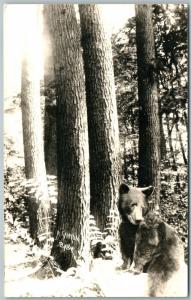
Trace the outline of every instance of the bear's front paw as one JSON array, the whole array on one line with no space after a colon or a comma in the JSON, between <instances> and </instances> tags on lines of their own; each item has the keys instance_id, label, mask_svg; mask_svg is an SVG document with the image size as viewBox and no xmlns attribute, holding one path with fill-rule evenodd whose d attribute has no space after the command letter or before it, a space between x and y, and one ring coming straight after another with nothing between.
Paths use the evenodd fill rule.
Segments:
<instances>
[{"instance_id":1,"label":"bear's front paw","mask_svg":"<svg viewBox=\"0 0 191 300\"><path fill-rule=\"evenodd\" d=\"M121 272L121 270L126 271L128 271L131 265L130 260L126 261L123 261L122 265L116 267L116 270L120 270Z\"/></svg>"},{"instance_id":2,"label":"bear's front paw","mask_svg":"<svg viewBox=\"0 0 191 300\"><path fill-rule=\"evenodd\" d=\"M134 269L133 273L134 275L138 275L142 273L142 271L137 269Z\"/></svg>"},{"instance_id":3,"label":"bear's front paw","mask_svg":"<svg viewBox=\"0 0 191 300\"><path fill-rule=\"evenodd\" d=\"M142 273L143 271L143 267L139 266L141 267L137 267L135 265L132 269L132 273L135 275L138 275Z\"/></svg>"},{"instance_id":4,"label":"bear's front paw","mask_svg":"<svg viewBox=\"0 0 191 300\"><path fill-rule=\"evenodd\" d=\"M134 260L130 265L128 269L128 272L132 273L134 269L135 263L134 265Z\"/></svg>"}]
</instances>

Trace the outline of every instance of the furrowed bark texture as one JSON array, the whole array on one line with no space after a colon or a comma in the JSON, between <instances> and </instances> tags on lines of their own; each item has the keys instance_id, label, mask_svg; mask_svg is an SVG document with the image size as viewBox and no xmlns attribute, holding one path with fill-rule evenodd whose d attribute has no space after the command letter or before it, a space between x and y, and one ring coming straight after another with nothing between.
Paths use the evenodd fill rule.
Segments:
<instances>
[{"instance_id":1,"label":"furrowed bark texture","mask_svg":"<svg viewBox=\"0 0 191 300\"><path fill-rule=\"evenodd\" d=\"M149 5L136 5L136 33L137 47L138 69L138 85L139 105L140 109L139 114L139 165L138 178L139 186L153 185L155 187L154 200L155 205L159 204L160 198L160 136L159 113L158 100L157 83L155 71L155 54L153 29L152 20L152 7Z\"/></svg>"},{"instance_id":2,"label":"furrowed bark texture","mask_svg":"<svg viewBox=\"0 0 191 300\"><path fill-rule=\"evenodd\" d=\"M58 151L57 155L58 161L58 205L56 230L52 253L56 260L64 270L72 266L76 266L78 259L82 258L87 261L89 250L89 206L90 200L89 177L89 156L87 114L85 90L85 80L80 39L80 31L77 23L74 6L67 4L45 5L44 10L49 23L52 43L54 56L54 62L55 76L58 87L57 96L57 143Z\"/></svg>"},{"instance_id":3,"label":"furrowed bark texture","mask_svg":"<svg viewBox=\"0 0 191 300\"><path fill-rule=\"evenodd\" d=\"M91 212L95 217L98 227L102 230L104 230L108 217L111 211L116 209L116 205L118 189L119 172L118 159L118 147L119 143L118 136L118 124L113 71L112 53L110 40L104 27L102 18L98 6L93 4L89 5L79 5L80 19L81 24L83 53L85 69L88 118L89 139L90 153L90 180L91 202L90 201Z\"/></svg>"},{"instance_id":4,"label":"furrowed bark texture","mask_svg":"<svg viewBox=\"0 0 191 300\"><path fill-rule=\"evenodd\" d=\"M38 41L37 38L38 33L37 20L33 25L33 29L30 35L25 34L25 50L23 54L21 86L21 103L22 115L23 137L24 149L25 169L26 179L34 179L34 183L37 184L36 190L39 195L38 197L37 194L30 198L28 204L29 208L30 230L31 235L39 245L39 239L41 240L42 235L48 238L49 230L49 203L45 164L44 159L43 139L42 124L40 102L40 79L38 75L38 63L37 59L38 55L38 48L31 50L31 45ZM34 11L34 16L36 16L37 11Z\"/></svg>"}]
</instances>

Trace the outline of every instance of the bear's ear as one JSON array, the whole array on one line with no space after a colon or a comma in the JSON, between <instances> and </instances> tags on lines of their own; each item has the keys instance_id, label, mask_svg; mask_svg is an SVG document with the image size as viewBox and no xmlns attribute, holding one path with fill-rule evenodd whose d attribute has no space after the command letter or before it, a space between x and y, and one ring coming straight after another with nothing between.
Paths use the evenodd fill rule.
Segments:
<instances>
[{"instance_id":1,"label":"bear's ear","mask_svg":"<svg viewBox=\"0 0 191 300\"><path fill-rule=\"evenodd\" d=\"M158 230L161 236L161 239L164 240L165 240L165 242L169 240L174 241L176 241L176 236L175 238L176 234L175 231L167 224L163 221L161 221L159 225Z\"/></svg>"},{"instance_id":2,"label":"bear's ear","mask_svg":"<svg viewBox=\"0 0 191 300\"><path fill-rule=\"evenodd\" d=\"M146 195L146 197L150 196L153 192L154 191L154 187L153 186L149 186L149 187L140 188L142 192Z\"/></svg>"},{"instance_id":3,"label":"bear's ear","mask_svg":"<svg viewBox=\"0 0 191 300\"><path fill-rule=\"evenodd\" d=\"M129 188L127 184L123 183L122 183L119 188L119 194L123 194L128 193L130 189Z\"/></svg>"},{"instance_id":4,"label":"bear's ear","mask_svg":"<svg viewBox=\"0 0 191 300\"><path fill-rule=\"evenodd\" d=\"M161 219L159 217L153 210L149 210L145 217L145 221L147 225L152 227L153 228L158 228L159 224L161 223Z\"/></svg>"}]
</instances>

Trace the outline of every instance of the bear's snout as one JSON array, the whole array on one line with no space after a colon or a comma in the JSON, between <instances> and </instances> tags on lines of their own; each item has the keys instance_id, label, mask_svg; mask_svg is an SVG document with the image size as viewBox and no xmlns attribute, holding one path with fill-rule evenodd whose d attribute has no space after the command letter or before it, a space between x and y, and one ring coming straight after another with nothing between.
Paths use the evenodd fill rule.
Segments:
<instances>
[{"instance_id":1,"label":"bear's snout","mask_svg":"<svg viewBox=\"0 0 191 300\"><path fill-rule=\"evenodd\" d=\"M142 208L138 206L136 207L135 207L133 212L132 213L132 217L134 221L136 224L140 224L144 219L143 217Z\"/></svg>"}]
</instances>

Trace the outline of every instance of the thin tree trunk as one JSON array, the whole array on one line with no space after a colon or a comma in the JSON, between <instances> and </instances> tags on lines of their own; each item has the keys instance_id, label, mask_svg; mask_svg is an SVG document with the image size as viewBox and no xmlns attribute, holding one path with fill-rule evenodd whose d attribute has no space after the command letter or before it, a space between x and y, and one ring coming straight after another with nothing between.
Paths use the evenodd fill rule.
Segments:
<instances>
[{"instance_id":1,"label":"thin tree trunk","mask_svg":"<svg viewBox=\"0 0 191 300\"><path fill-rule=\"evenodd\" d=\"M154 205L158 206L160 199L160 136L159 115L158 98L157 83L155 71L155 55L154 40L152 18L152 7L149 5L136 5L136 34L137 48L138 70L138 84L139 106L140 109L139 114L139 162L138 181L140 186L154 185L155 189L155 192L153 196L154 200Z\"/></svg>"},{"instance_id":2,"label":"thin tree trunk","mask_svg":"<svg viewBox=\"0 0 191 300\"><path fill-rule=\"evenodd\" d=\"M174 151L172 140L172 130L170 129L169 120L168 114L166 114L166 121L167 127L168 139L169 143L170 155L172 159L172 167L175 171L177 169L176 165L176 161Z\"/></svg>"},{"instance_id":3,"label":"thin tree trunk","mask_svg":"<svg viewBox=\"0 0 191 300\"><path fill-rule=\"evenodd\" d=\"M163 115L161 107L161 101L159 101L159 114L160 130L160 136L161 142L160 140L161 149L160 154L161 152L161 160L166 160L166 141L164 132L163 123Z\"/></svg>"},{"instance_id":4,"label":"thin tree trunk","mask_svg":"<svg viewBox=\"0 0 191 300\"><path fill-rule=\"evenodd\" d=\"M105 29L98 5L93 4L89 5L79 5L80 18L81 22L82 40L84 62L85 68L87 101L89 136L90 150L91 206L91 213L93 214L100 229L104 230L107 222L107 218L112 210L117 210L116 205L118 189L119 172L118 159L119 136L118 129L118 125L117 110L115 94L113 66L111 44L108 34Z\"/></svg>"},{"instance_id":5,"label":"thin tree trunk","mask_svg":"<svg viewBox=\"0 0 191 300\"><path fill-rule=\"evenodd\" d=\"M38 245L43 238L45 242L49 234L49 201L44 157L43 140L43 135L40 102L40 84L38 59L39 51L38 46L35 48L31 47L35 42L38 44L39 38L38 34L39 30L38 25L38 11L34 8L30 9L29 13L33 12L34 22L30 25L33 25L33 29L29 36L27 29L27 25L26 23L25 45L25 49L23 54L21 86L21 101L22 117L23 135L24 149L25 169L26 179L34 179L34 184L37 184L37 192L40 196L35 196L28 201L29 209L30 229L30 233L33 239L34 239Z\"/></svg>"},{"instance_id":6,"label":"thin tree trunk","mask_svg":"<svg viewBox=\"0 0 191 300\"><path fill-rule=\"evenodd\" d=\"M179 142L180 143L180 147L182 154L183 160L186 166L188 163L185 152L184 147L182 140L181 133L180 133L178 124L179 118L178 112L176 112L176 120L175 125L178 136Z\"/></svg>"},{"instance_id":7,"label":"thin tree trunk","mask_svg":"<svg viewBox=\"0 0 191 300\"><path fill-rule=\"evenodd\" d=\"M185 125L188 131L188 120L187 113L185 111L183 114L185 122Z\"/></svg>"},{"instance_id":8,"label":"thin tree trunk","mask_svg":"<svg viewBox=\"0 0 191 300\"><path fill-rule=\"evenodd\" d=\"M52 45L53 45L55 77L58 86L57 95L57 143L58 151L57 155L58 163L58 196L57 217L55 234L55 238L52 250L52 254L63 270L65 270L70 267L75 267L78 259L83 259L86 263L89 255L89 207L90 201L89 178L89 162L88 139L87 111L86 107L85 84L82 56L80 41L80 32L76 17L74 6L69 4L44 5L44 14L47 18L50 29Z\"/></svg>"}]
</instances>

